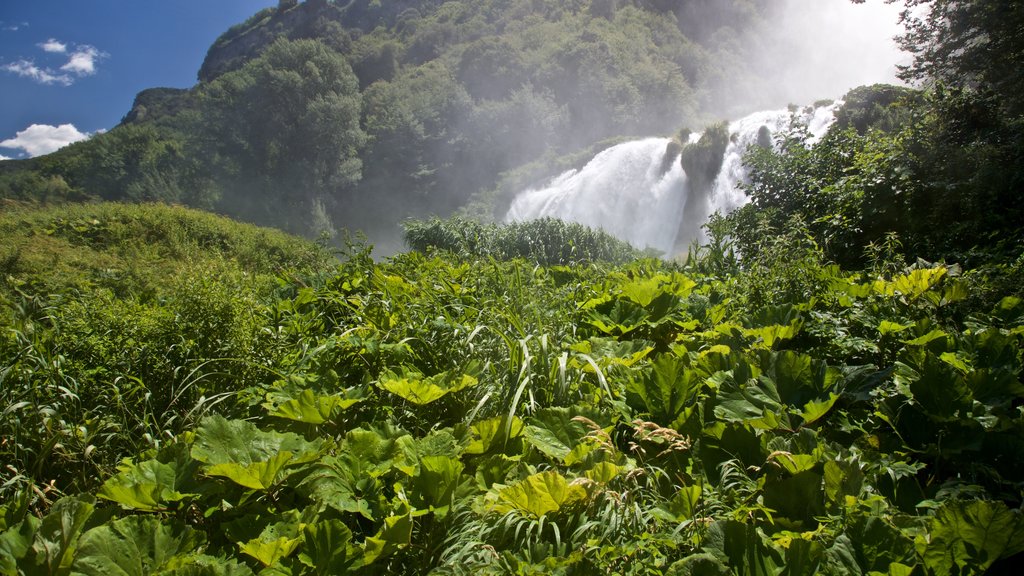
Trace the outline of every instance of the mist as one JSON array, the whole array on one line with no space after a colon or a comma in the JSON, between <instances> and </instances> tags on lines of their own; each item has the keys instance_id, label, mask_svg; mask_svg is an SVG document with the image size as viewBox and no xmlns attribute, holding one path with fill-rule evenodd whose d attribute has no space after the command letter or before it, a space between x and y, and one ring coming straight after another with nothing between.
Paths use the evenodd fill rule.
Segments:
<instances>
[{"instance_id":1,"label":"mist","mask_svg":"<svg viewBox=\"0 0 1024 576\"><path fill-rule=\"evenodd\" d=\"M908 62L909 57L901 51L893 39L904 31L898 22L901 5L875 0L856 5L849 0L777 0L767 10L765 28L759 33L750 34L749 59L741 64L747 71L725 71L714 83L715 100L710 107L713 112L724 117L734 118L758 110L783 107L790 104L806 105L821 99L837 99L854 87L879 83L901 83L897 78L897 65Z\"/></svg>"}]
</instances>

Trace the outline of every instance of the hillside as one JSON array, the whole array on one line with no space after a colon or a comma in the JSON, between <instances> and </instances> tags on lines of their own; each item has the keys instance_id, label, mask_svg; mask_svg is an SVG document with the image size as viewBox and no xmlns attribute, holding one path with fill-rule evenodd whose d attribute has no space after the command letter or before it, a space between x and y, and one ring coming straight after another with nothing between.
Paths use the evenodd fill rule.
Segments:
<instances>
[{"instance_id":1,"label":"hillside","mask_svg":"<svg viewBox=\"0 0 1024 576\"><path fill-rule=\"evenodd\" d=\"M161 574L669 574L790 573L975 574L1013 570L1024 552L1024 519L1021 514L1024 306L1020 297L976 298L979 278L951 267L880 258L871 269L845 273L796 232L741 263L722 238L682 262L576 260L590 247L617 246L593 232L542 221L503 231L433 223L410 230L410 241L424 249L377 263L355 246L334 270L282 271L281 281L264 285L259 272L307 260L308 248L280 236L177 209L102 206L20 214L3 222L5 232L62 243L54 254L85 248L99 276L124 254L140 257L137 238L149 237L168 264L152 297L66 282L64 267L15 268L0 341L0 461L0 571L14 574ZM202 259L176 269L177 249ZM64 293L25 291L35 285L70 286ZM521 250L519 259L504 260L499 249ZM244 265L251 254L272 254Z\"/></svg>"},{"instance_id":2,"label":"hillside","mask_svg":"<svg viewBox=\"0 0 1024 576\"><path fill-rule=\"evenodd\" d=\"M695 127L720 110L726 95L716 91L723 77L758 78L765 72L746 68L747 52L755 49L767 1L744 0L729 3L583 0L488 2L471 1L333 2L281 2L225 32L210 48L196 86L188 90L152 89L141 92L119 127L44 158L6 163L0 178L0 197L51 200L90 198L181 203L310 236L346 229L363 231L392 252L400 247L398 223L408 216L446 215L465 205L470 196L493 188L504 172L531 162L545 162L586 149L606 138L674 132L685 126Z\"/></svg>"}]
</instances>

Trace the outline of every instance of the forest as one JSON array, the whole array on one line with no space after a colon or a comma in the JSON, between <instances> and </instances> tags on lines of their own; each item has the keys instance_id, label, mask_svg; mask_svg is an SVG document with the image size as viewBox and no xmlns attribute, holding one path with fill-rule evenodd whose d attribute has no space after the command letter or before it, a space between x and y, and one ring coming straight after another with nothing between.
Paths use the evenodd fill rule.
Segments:
<instances>
[{"instance_id":1,"label":"forest","mask_svg":"<svg viewBox=\"0 0 1024 576\"><path fill-rule=\"evenodd\" d=\"M707 221L706 238L679 254L655 254L583 225L547 219L503 225L500 215L521 183L554 175L623 137L711 126L703 139L678 138L679 157L689 173L719 163L728 137L714 75L740 74L771 2L517 0L510 2L284 0L229 30L212 46L193 90L145 90L118 128L47 156L0 166L0 575L624 574L648 575L1013 574L1024 556L1024 201L1024 5L1010 0L904 0L903 86L867 85L849 91L824 137L813 141L800 117L746 152L748 205ZM356 224L399 226L405 249L383 259L350 230Z\"/></svg>"}]
</instances>

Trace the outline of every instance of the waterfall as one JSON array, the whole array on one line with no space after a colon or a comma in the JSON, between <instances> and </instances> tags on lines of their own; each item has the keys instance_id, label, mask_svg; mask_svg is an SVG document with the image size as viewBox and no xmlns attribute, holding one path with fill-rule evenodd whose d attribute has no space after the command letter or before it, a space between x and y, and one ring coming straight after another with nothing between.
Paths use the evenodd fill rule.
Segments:
<instances>
[{"instance_id":1,"label":"waterfall","mask_svg":"<svg viewBox=\"0 0 1024 576\"><path fill-rule=\"evenodd\" d=\"M794 117L806 126L810 135L809 143L816 143L833 123L835 112L842 103L838 102L826 106L758 112L729 124L730 141L723 156L721 168L708 190L693 190L676 152L667 166L666 152L672 140L665 138L652 138L624 143L602 151L581 169L566 172L542 186L524 191L514 199L504 220L510 222L552 217L601 229L640 248L654 248L669 256L681 252L692 240L705 241L702 226L713 212L727 213L747 203L748 199L739 185L748 178L741 159L747 149L765 137L764 131L775 134L786 128ZM690 136L690 143L698 142L700 134Z\"/></svg>"},{"instance_id":2,"label":"waterfall","mask_svg":"<svg viewBox=\"0 0 1024 576\"><path fill-rule=\"evenodd\" d=\"M583 168L566 172L543 187L524 191L513 201L505 221L523 221L546 217L554 217L602 229L610 234L641 248L651 247L664 252L671 250L686 201L687 178L676 156L667 171L663 171L666 150L671 140L667 138L651 138L617 145L598 154Z\"/></svg>"}]
</instances>

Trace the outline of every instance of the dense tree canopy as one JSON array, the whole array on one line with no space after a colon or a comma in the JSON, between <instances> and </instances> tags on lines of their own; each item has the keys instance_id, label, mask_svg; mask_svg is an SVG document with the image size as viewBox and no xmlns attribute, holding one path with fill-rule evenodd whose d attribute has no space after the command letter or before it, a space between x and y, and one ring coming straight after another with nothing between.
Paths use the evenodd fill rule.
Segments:
<instances>
[{"instance_id":1,"label":"dense tree canopy","mask_svg":"<svg viewBox=\"0 0 1024 576\"><path fill-rule=\"evenodd\" d=\"M220 171L218 180L224 183L224 201L248 218L277 225L293 231L303 232L317 203L331 202L347 193L361 177L360 151L366 138L360 125L361 98L358 89L358 81L344 57L316 40L278 40L259 57L238 70L226 74L199 88L199 148L205 150L212 171Z\"/></svg>"}]
</instances>

